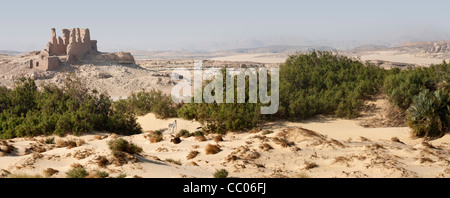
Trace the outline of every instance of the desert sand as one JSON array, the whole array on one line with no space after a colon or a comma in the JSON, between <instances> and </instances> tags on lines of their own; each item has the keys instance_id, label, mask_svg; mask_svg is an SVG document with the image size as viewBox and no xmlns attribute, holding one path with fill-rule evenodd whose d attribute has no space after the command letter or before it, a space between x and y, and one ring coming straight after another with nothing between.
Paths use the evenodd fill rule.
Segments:
<instances>
[{"instance_id":1,"label":"desert sand","mask_svg":"<svg viewBox=\"0 0 450 198\"><path fill-rule=\"evenodd\" d=\"M198 142L195 137L183 138L180 144L170 143L171 135L164 131L164 140L158 143L151 143L145 137L149 131L164 129L175 119L161 120L150 114L137 118L146 133L122 137L142 147L144 151L134 159L127 160L127 164L119 165L112 163L103 167L98 164L100 155L106 157L109 162L115 162L107 145L108 141L120 137L114 134L99 133L79 136L55 137L57 142L61 139L74 141L82 139L85 143L73 149L40 143L48 137L18 138L5 141L16 148L12 153L0 157L0 173L5 177L11 174L43 175L44 170L51 168L60 171L51 177L66 177L65 173L77 162L90 172L107 171L112 178L124 173L129 177L162 178L197 177L202 178L210 178L217 169L228 169L231 177L297 177L326 178L335 177L339 178L356 177L450 177L450 135L423 145L422 139L410 139L410 129L405 127L379 128L364 128L355 120L348 120L320 117L302 122L279 122L267 123L259 129L243 133L229 133L223 137L223 142L213 142L214 135L207 135L207 141ZM196 122L178 119L178 130L186 129L192 132L202 125ZM209 144L220 145L221 151L216 154L207 155L204 148ZM191 151L199 151L198 155L190 161L186 158ZM178 165L167 161L167 159L179 161Z\"/></svg>"},{"instance_id":2,"label":"desert sand","mask_svg":"<svg viewBox=\"0 0 450 198\"><path fill-rule=\"evenodd\" d=\"M264 53L260 54L243 54L233 55L223 56L212 58L210 59L212 60L225 61L248 61L260 63L283 63L285 62L288 55L283 54L269 53Z\"/></svg>"},{"instance_id":3,"label":"desert sand","mask_svg":"<svg viewBox=\"0 0 450 198\"><path fill-rule=\"evenodd\" d=\"M22 174L43 176L45 170L50 168L56 170L52 177L66 177L66 172L76 165L80 165L90 172L107 171L112 178L124 173L129 177L162 178L197 177L204 178L212 177L215 171L222 168L228 170L230 177L309 177L313 178L382 177L450 177L450 135L424 144L422 139L414 139L410 137L410 129L390 118L395 116L395 112L385 111L389 103L383 96L367 102L377 106L364 112L361 118L350 120L321 116L301 122L280 121L261 124L257 130L238 132L230 132L224 136L222 142L215 142L212 134L206 136L206 141L198 141L195 137L181 138L182 142L178 144L171 143L174 134L168 134L167 129L169 124L176 120L178 124L177 131L184 129L193 132L202 127L200 123L176 118L161 120L150 114L138 118L138 122L143 128L143 134L122 137L114 134L99 132L80 136L20 138L0 141L1 149L13 150L9 153L0 152L0 177ZM143 89L158 89L169 95L173 83L168 75L171 69L181 66L174 63L171 67L150 65L154 62L138 61L136 66L108 65L73 65L57 71L40 72L26 67L29 54L13 56L0 55L0 85L12 87L15 80L22 76L32 77L38 84L47 83L61 83L66 71L73 71L80 77L86 80L87 86L109 93L114 99L128 97L131 92ZM373 52L360 56L362 60L385 60L395 62L413 63L418 65L436 63L440 63L442 59L421 57L388 51ZM125 162L118 163L106 143L120 137L126 139L143 148L143 152L135 156L129 156ZM250 61L258 63L277 64L285 61L286 56L281 54L244 54L213 58L218 61ZM149 133L156 130L164 130L164 139L157 143L152 143L146 138ZM58 142L83 140L85 143L72 148L58 144ZM209 144L220 146L221 151L215 154L206 154L205 149ZM57 144L46 144L44 140L54 137ZM191 159L186 158L193 151L197 151L198 155Z\"/></svg>"},{"instance_id":4,"label":"desert sand","mask_svg":"<svg viewBox=\"0 0 450 198\"><path fill-rule=\"evenodd\" d=\"M375 60L382 60L392 62L397 62L410 64L414 64L422 66L425 66L433 64L438 64L442 63L443 59L438 58L426 57L421 57L415 56L411 54L388 50L389 51L378 51L361 55L360 56L360 57L362 61Z\"/></svg>"}]
</instances>

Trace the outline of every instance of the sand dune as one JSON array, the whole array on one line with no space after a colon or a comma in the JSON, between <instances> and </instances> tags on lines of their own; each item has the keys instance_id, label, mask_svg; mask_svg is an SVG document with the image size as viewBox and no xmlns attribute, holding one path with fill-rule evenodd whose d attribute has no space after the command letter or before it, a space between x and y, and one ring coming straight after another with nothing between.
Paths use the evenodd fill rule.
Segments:
<instances>
[{"instance_id":1,"label":"sand dune","mask_svg":"<svg viewBox=\"0 0 450 198\"><path fill-rule=\"evenodd\" d=\"M78 163L91 172L99 170L109 172L112 178L124 172L128 177L170 178L175 177L211 177L216 170L223 168L227 169L232 177L337 177L341 178L352 177L450 177L450 152L449 135L437 140L429 142L432 146L422 144L422 140L409 138L409 128L364 128L354 120L346 120L321 117L303 122L276 122L264 124L260 131L254 130L248 133L230 133L223 137L224 141L216 143L212 140L215 135L208 135L206 141L200 142L193 137L183 138L180 144L170 143L171 135L164 132L164 140L158 143L151 143L145 137L149 130L167 129L167 124L176 119L160 120L152 114L137 118L146 133L122 138L141 146L144 150L142 154L122 165L110 164L103 168L97 163L100 156L106 157L109 161L113 161L107 142L119 136L101 133L85 135L79 137L71 136L55 139L74 140L83 139L86 143L78 147L69 149L65 147L60 148L40 142L49 137L21 138L5 141L16 148L12 153L0 157L0 174L42 174L45 169L50 168L60 171L52 177L64 177L73 164ZM201 125L196 122L178 119L178 130L186 129L192 132ZM220 145L221 152L208 156L204 150L208 144ZM191 160L186 158L191 151L198 151L198 155ZM166 162L167 158L178 162L182 165ZM102 135L106 139L98 139Z\"/></svg>"}]
</instances>

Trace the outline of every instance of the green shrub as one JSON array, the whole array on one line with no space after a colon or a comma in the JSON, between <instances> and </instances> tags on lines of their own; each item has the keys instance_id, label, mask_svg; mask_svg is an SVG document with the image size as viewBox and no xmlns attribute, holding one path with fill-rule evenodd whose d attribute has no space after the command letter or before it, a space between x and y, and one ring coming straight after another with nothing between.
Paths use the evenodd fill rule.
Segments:
<instances>
[{"instance_id":1,"label":"green shrub","mask_svg":"<svg viewBox=\"0 0 450 198\"><path fill-rule=\"evenodd\" d=\"M45 142L44 140L45 144L55 144L55 138L54 137L50 138L45 139Z\"/></svg>"},{"instance_id":2,"label":"green shrub","mask_svg":"<svg viewBox=\"0 0 450 198\"><path fill-rule=\"evenodd\" d=\"M124 152L131 154L134 154L142 152L143 150L142 148L121 138L117 138L119 139L112 140L108 142L108 144L109 148L113 151L117 151Z\"/></svg>"},{"instance_id":3,"label":"green shrub","mask_svg":"<svg viewBox=\"0 0 450 198\"><path fill-rule=\"evenodd\" d=\"M219 169L221 170L218 170L215 172L213 176L215 177L213 178L227 178L228 176L228 171L224 169Z\"/></svg>"},{"instance_id":4,"label":"green shrub","mask_svg":"<svg viewBox=\"0 0 450 198\"><path fill-rule=\"evenodd\" d=\"M184 129L181 129L177 135L179 137L190 137L191 135L189 131Z\"/></svg>"},{"instance_id":5,"label":"green shrub","mask_svg":"<svg viewBox=\"0 0 450 198\"><path fill-rule=\"evenodd\" d=\"M290 56L283 65L280 66L280 108L277 116L283 118L287 118L306 119L318 114L329 114L337 116L350 118L358 116L359 111L363 101L373 94L377 93L383 80L385 72L384 70L370 64L364 64L359 61L329 52L314 51L307 54L299 54Z\"/></svg>"},{"instance_id":6,"label":"green shrub","mask_svg":"<svg viewBox=\"0 0 450 198\"><path fill-rule=\"evenodd\" d=\"M97 170L96 175L101 178L105 178L109 177L109 173L108 173L104 171L98 171Z\"/></svg>"},{"instance_id":7,"label":"green shrub","mask_svg":"<svg viewBox=\"0 0 450 198\"><path fill-rule=\"evenodd\" d=\"M149 134L149 137L150 143L157 143L163 140L163 131L161 130L156 130L158 131L154 131Z\"/></svg>"},{"instance_id":8,"label":"green shrub","mask_svg":"<svg viewBox=\"0 0 450 198\"><path fill-rule=\"evenodd\" d=\"M123 173L119 174L116 178L126 178L127 175Z\"/></svg>"},{"instance_id":9,"label":"green shrub","mask_svg":"<svg viewBox=\"0 0 450 198\"><path fill-rule=\"evenodd\" d=\"M412 128L412 132L413 136L418 137L423 137L427 139L432 139L441 137L449 132L450 126L450 93L447 91L439 90L432 93L426 90L414 97L413 102L407 113L408 125Z\"/></svg>"},{"instance_id":10,"label":"green shrub","mask_svg":"<svg viewBox=\"0 0 450 198\"><path fill-rule=\"evenodd\" d=\"M448 86L448 84L444 85L443 82L448 82L450 79L450 68L448 63L444 62L438 65L433 65L429 67L423 68L409 68L403 71L396 69L392 70L390 75L387 76L384 82L383 88L384 92L388 95L391 102L395 105L399 107L404 110L408 109L412 103L414 97L424 90L428 90L432 92L437 90L441 86Z\"/></svg>"},{"instance_id":11,"label":"green shrub","mask_svg":"<svg viewBox=\"0 0 450 198\"><path fill-rule=\"evenodd\" d=\"M386 71L380 68L370 64L364 64L359 61L329 52L314 52L303 54L291 55L280 68L280 105L278 113L274 115L260 115L261 103L249 103L248 87L250 78L246 75L245 99L247 103L227 103L224 90L224 103L219 104L215 103L210 104L204 103L199 104L195 103L184 104L178 111L178 116L187 119L196 119L204 125L204 131L218 133L224 133L228 131L250 129L256 126L261 120L282 119L288 118L293 119L306 119L319 114L328 114L337 116L350 118L358 116L361 107L364 101L372 95L377 93L381 87ZM226 84L224 78L224 88ZM235 87L235 96L237 95Z\"/></svg>"},{"instance_id":12,"label":"green shrub","mask_svg":"<svg viewBox=\"0 0 450 198\"><path fill-rule=\"evenodd\" d=\"M132 110L135 114L140 115L144 115L150 113L155 113L157 117L163 119L177 116L177 109L181 106L173 102L171 97L164 94L158 90L153 90L147 91L143 90L137 93L133 93L126 99L121 101L126 107L128 109Z\"/></svg>"},{"instance_id":13,"label":"green shrub","mask_svg":"<svg viewBox=\"0 0 450 198\"><path fill-rule=\"evenodd\" d=\"M204 136L204 133L201 131L195 131L193 135L194 136Z\"/></svg>"},{"instance_id":14,"label":"green shrub","mask_svg":"<svg viewBox=\"0 0 450 198\"><path fill-rule=\"evenodd\" d=\"M66 173L66 177L69 178L84 178L88 176L89 175L85 169L81 167L76 168L72 169L67 172Z\"/></svg>"},{"instance_id":15,"label":"green shrub","mask_svg":"<svg viewBox=\"0 0 450 198\"><path fill-rule=\"evenodd\" d=\"M201 103L195 103L193 98L191 103L184 104L177 112L179 117L190 120L195 119L204 125L203 131L223 134L229 131L252 129L260 120L260 103L249 103L249 76L246 76L245 83L245 99L246 103L237 103L236 98L233 103L228 103L226 100L226 91L223 92L224 103L213 103L209 104L205 102ZM226 87L226 67L222 71L224 78L223 87ZM235 75L235 84L234 91L235 98L237 97L237 78ZM205 85L209 83L212 81L207 81ZM270 79L269 75L268 79Z\"/></svg>"},{"instance_id":16,"label":"green shrub","mask_svg":"<svg viewBox=\"0 0 450 198\"><path fill-rule=\"evenodd\" d=\"M0 138L9 138L29 136L48 135L62 135L70 133L76 135L94 131L112 131L116 133L127 135L140 133L143 131L137 123L133 112L126 108L117 108L120 104L116 105L107 95L99 93L95 90L88 89L82 80L73 75L65 78L63 88L60 88L54 84L43 84L39 90L34 81L34 80L22 78L18 81L12 91L0 86Z\"/></svg>"}]
</instances>

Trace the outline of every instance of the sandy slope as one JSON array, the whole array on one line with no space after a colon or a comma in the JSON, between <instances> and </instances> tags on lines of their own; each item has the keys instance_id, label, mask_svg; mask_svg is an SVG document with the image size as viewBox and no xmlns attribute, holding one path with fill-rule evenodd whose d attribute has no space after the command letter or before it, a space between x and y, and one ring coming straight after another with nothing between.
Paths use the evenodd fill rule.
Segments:
<instances>
[{"instance_id":1,"label":"sandy slope","mask_svg":"<svg viewBox=\"0 0 450 198\"><path fill-rule=\"evenodd\" d=\"M171 136L167 134L162 142L151 144L145 137L146 133L122 138L129 140L142 147L144 151L134 163L132 159L126 164L119 166L111 164L104 168L99 167L96 160L99 156L106 156L110 162L114 160L106 143L116 135L101 134L108 138L100 140L95 139L95 134L85 135L80 137L68 136L63 139L70 140L84 139L86 143L81 146L70 149L64 148L51 148L55 146L38 143L43 137L29 139L19 138L8 142L16 148L13 153L0 157L0 174L6 170L11 173L43 174L44 169L53 168L60 172L53 177L65 177L65 172L69 170L74 163L79 163L91 172L101 170L109 172L112 177L124 173L130 177L134 176L163 178L182 177L211 177L215 170L223 168L227 169L232 177L389 177L450 177L450 136L448 135L430 143L436 148L430 148L421 144L422 139L410 139L408 128L363 128L354 120L345 120L320 117L306 122L280 122L268 123L262 126L263 130L252 133L230 133L224 137L224 141L218 143L221 147L221 151L214 155L205 155L205 147L209 144L216 144L212 139L213 135L207 136L208 140L203 142L197 141L194 137L182 138L182 142L177 145L170 142ZM154 115L150 114L138 119L145 131L161 129L165 129L174 119L162 120L156 119ZM195 122L178 119L178 130L183 129L194 131L200 124ZM41 148L47 148L47 151L39 153L32 151L25 156L25 150L31 148L33 144ZM187 161L186 156L193 150L199 151L199 155L193 159ZM178 166L164 161L168 159L179 160L182 164ZM276 142L293 143L285 147ZM392 142L391 137L397 137L401 142ZM266 134L269 129L274 132Z\"/></svg>"},{"instance_id":2,"label":"sandy slope","mask_svg":"<svg viewBox=\"0 0 450 198\"><path fill-rule=\"evenodd\" d=\"M404 63L420 65L425 66L432 64L438 64L442 63L443 59L438 58L426 57L419 57L414 55L410 53L403 53L398 51L392 50L389 50L385 51L375 51L371 53L367 53L358 55L361 59L362 61L373 60L381 60L393 62L397 62Z\"/></svg>"}]
</instances>

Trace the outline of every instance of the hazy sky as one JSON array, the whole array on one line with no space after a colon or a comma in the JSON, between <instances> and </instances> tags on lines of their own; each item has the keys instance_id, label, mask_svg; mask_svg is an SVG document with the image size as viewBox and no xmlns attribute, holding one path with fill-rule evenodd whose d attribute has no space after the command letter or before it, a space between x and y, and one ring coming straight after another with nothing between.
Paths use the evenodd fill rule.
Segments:
<instances>
[{"instance_id":1,"label":"hazy sky","mask_svg":"<svg viewBox=\"0 0 450 198\"><path fill-rule=\"evenodd\" d=\"M76 0L70 1L57 0L41 1L8 0L0 2L0 50L5 49L21 51L39 50L44 48L50 37L50 28L55 27L59 36L62 28L91 28L91 38L99 41L98 45L100 50L130 49L161 50L185 48L190 49L208 49L212 47L226 47L230 43L254 45L260 41L259 45L272 44L303 44L305 39L314 43L334 43L354 41L379 42L396 42L402 39L419 40L449 39L450 29L450 1L446 0L439 1L389 0L364 1L360 0L323 0L319 1L281 0L272 1L258 0L228 0L224 1L206 0L123 1Z\"/></svg>"}]
</instances>

